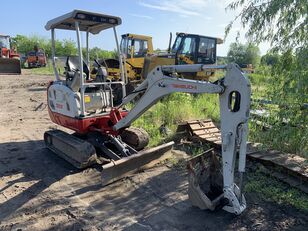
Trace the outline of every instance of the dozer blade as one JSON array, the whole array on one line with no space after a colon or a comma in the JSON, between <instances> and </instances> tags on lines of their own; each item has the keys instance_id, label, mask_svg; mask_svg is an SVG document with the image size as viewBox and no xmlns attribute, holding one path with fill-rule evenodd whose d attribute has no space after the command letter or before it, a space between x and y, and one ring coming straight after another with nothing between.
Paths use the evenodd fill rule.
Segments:
<instances>
[{"instance_id":1,"label":"dozer blade","mask_svg":"<svg viewBox=\"0 0 308 231\"><path fill-rule=\"evenodd\" d=\"M0 58L0 74L21 74L21 68L20 61L19 59L7 58Z\"/></svg>"},{"instance_id":2,"label":"dozer blade","mask_svg":"<svg viewBox=\"0 0 308 231\"><path fill-rule=\"evenodd\" d=\"M163 144L153 148L141 151L138 153L121 159L116 161L113 161L103 166L102 177L102 185L104 186L112 183L126 176L131 173L135 172L143 166L148 164L153 161L160 158L172 149L174 142L168 142L170 143Z\"/></svg>"},{"instance_id":3,"label":"dozer blade","mask_svg":"<svg viewBox=\"0 0 308 231\"><path fill-rule=\"evenodd\" d=\"M45 132L44 136L44 140L47 147L56 154L67 161L74 166L79 169L83 169L88 167L96 163L97 163L97 158L96 151L92 144L84 140L78 138L74 136L59 130L53 130Z\"/></svg>"},{"instance_id":4,"label":"dozer blade","mask_svg":"<svg viewBox=\"0 0 308 231\"><path fill-rule=\"evenodd\" d=\"M187 161L188 177L189 184L188 191L189 198L193 206L198 207L203 210L205 209L214 210L219 206L223 206L224 202L223 185L223 179L219 162L212 148L206 152L191 158Z\"/></svg>"}]
</instances>

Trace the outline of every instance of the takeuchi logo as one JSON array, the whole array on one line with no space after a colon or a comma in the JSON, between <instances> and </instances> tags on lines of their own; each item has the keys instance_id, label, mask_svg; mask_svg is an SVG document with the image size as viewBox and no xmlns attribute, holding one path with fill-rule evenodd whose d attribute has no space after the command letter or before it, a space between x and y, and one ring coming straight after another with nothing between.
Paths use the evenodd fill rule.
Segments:
<instances>
[{"instance_id":1,"label":"takeuchi logo","mask_svg":"<svg viewBox=\"0 0 308 231\"><path fill-rule=\"evenodd\" d=\"M185 84L173 84L171 85L175 88L186 89L197 89L197 86L195 85L191 85L187 84L189 85Z\"/></svg>"}]
</instances>

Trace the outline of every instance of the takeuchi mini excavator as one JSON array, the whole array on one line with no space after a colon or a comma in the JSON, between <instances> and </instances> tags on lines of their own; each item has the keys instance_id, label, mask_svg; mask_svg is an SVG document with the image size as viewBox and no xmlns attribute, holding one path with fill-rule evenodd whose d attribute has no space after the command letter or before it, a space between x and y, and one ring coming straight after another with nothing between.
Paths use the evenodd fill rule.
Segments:
<instances>
[{"instance_id":1,"label":"takeuchi mini excavator","mask_svg":"<svg viewBox=\"0 0 308 231\"><path fill-rule=\"evenodd\" d=\"M246 208L246 201L241 189L242 181L238 187L234 180L235 161L239 152L238 168L241 177L245 170L246 154L247 128L250 106L250 83L237 65L231 64L224 66L209 66L201 64L187 65L175 65L157 66L150 71L146 79L131 93L126 96L125 87L127 79L121 65L121 80L114 82L108 81L106 68L101 65L95 78L89 78L89 34L95 35L106 29L113 29L115 40L119 58L122 58L119 47L117 36L116 27L121 24L121 18L113 16L77 10L49 21L45 26L46 30L51 30L52 46L52 59L56 79L49 84L47 91L48 109L51 121L75 132L71 134L58 130L47 131L44 135L45 142L48 148L78 168L86 168L97 164L102 167L102 181L104 186L120 178L122 174L128 171L135 170L157 157L157 148L145 149L150 137L144 130L131 127L132 123L163 97L175 92L198 94L206 93L219 95L222 141L221 157L222 161L222 173L220 169L222 181L221 189L214 195L208 195L197 183L188 191L193 204L203 209L214 209L220 206L225 210L232 213L239 214ZM67 57L65 76L60 76L55 65L55 29L71 30L76 32L79 53L77 57ZM193 80L182 78L180 74L206 71L210 69L224 69L226 73L225 77L215 82ZM81 32L85 32L86 49L86 59L82 55ZM119 103L114 103L114 94L119 88L124 96ZM132 110L126 110L124 106L131 102L135 102ZM199 178L205 175L198 174Z\"/></svg>"}]
</instances>

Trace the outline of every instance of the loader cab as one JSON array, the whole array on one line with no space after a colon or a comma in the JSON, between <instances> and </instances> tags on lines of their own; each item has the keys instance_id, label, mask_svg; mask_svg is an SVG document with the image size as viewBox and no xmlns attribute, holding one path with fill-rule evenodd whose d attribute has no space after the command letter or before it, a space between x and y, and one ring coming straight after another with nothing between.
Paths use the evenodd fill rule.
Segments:
<instances>
[{"instance_id":1,"label":"loader cab","mask_svg":"<svg viewBox=\"0 0 308 231\"><path fill-rule=\"evenodd\" d=\"M132 66L136 68L141 68L143 67L144 57L149 54L152 54L153 52L152 37L148 36L133 34L123 34L121 40L120 49L123 55L125 55L126 61L127 62Z\"/></svg>"},{"instance_id":2,"label":"loader cab","mask_svg":"<svg viewBox=\"0 0 308 231\"><path fill-rule=\"evenodd\" d=\"M0 58L9 58L10 54L10 37L5 35L0 35Z\"/></svg>"},{"instance_id":3,"label":"loader cab","mask_svg":"<svg viewBox=\"0 0 308 231\"><path fill-rule=\"evenodd\" d=\"M152 69L159 65L170 65L193 64L204 64L211 65L216 64L216 58L217 60L216 51L217 45L223 43L223 39L211 37L193 34L181 33L177 33L177 36L172 46L171 47L172 34L170 34L169 45L168 52L148 57L145 57L145 60L143 68L142 77L145 78ZM200 80L204 80L214 75L214 71L208 72L204 73L204 72L182 74L183 77L193 79Z\"/></svg>"},{"instance_id":4,"label":"loader cab","mask_svg":"<svg viewBox=\"0 0 308 231\"><path fill-rule=\"evenodd\" d=\"M5 35L0 35L0 48L5 48L9 50L10 50L10 37Z\"/></svg>"},{"instance_id":5,"label":"loader cab","mask_svg":"<svg viewBox=\"0 0 308 231\"><path fill-rule=\"evenodd\" d=\"M175 57L175 64L179 65L180 64L215 64L217 59L216 52L217 44L222 44L222 39L192 34L178 33L174 43L172 47L171 52Z\"/></svg>"}]
</instances>

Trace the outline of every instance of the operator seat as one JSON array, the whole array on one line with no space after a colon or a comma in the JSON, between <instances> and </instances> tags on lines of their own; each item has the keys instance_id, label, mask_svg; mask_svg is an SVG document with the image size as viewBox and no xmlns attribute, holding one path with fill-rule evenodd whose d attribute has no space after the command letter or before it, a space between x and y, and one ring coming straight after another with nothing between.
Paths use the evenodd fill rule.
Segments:
<instances>
[{"instance_id":1,"label":"operator seat","mask_svg":"<svg viewBox=\"0 0 308 231\"><path fill-rule=\"evenodd\" d=\"M79 57L77 56L68 56L66 62L65 71L66 69L66 82L69 87L74 91L76 92L79 91L80 86L79 69ZM83 62L83 71L86 76L86 80L89 80L90 76L90 72L88 67L84 61Z\"/></svg>"}]
</instances>

